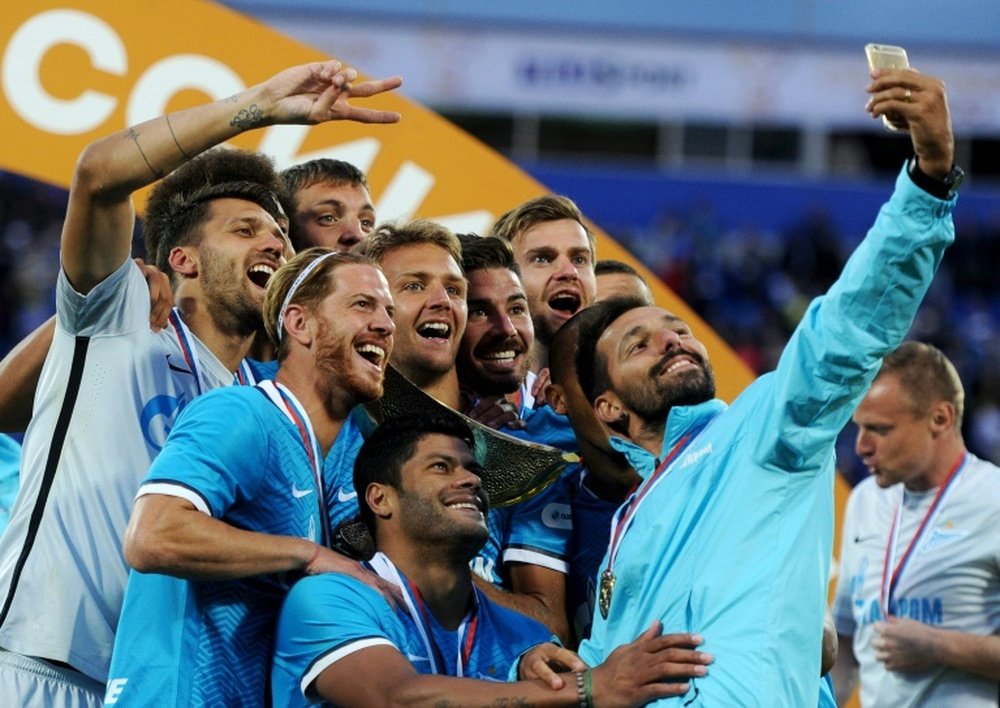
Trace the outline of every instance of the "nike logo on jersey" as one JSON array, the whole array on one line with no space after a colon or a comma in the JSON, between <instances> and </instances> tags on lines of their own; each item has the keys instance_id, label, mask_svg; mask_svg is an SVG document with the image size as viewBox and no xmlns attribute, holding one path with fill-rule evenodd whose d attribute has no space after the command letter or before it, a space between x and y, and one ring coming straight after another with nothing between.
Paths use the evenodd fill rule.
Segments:
<instances>
[{"instance_id":1,"label":"nike logo on jersey","mask_svg":"<svg viewBox=\"0 0 1000 708\"><path fill-rule=\"evenodd\" d=\"M353 490L349 492L345 492L344 488L339 488L336 497L338 502L346 502L357 499L357 492Z\"/></svg>"},{"instance_id":2,"label":"nike logo on jersey","mask_svg":"<svg viewBox=\"0 0 1000 708\"><path fill-rule=\"evenodd\" d=\"M407 653L406 655L406 659L411 662L428 662L430 661L428 657Z\"/></svg>"},{"instance_id":3,"label":"nike logo on jersey","mask_svg":"<svg viewBox=\"0 0 1000 708\"><path fill-rule=\"evenodd\" d=\"M306 489L304 490L297 488L293 483L291 491L293 497L297 499L301 498L313 493L314 489Z\"/></svg>"},{"instance_id":4,"label":"nike logo on jersey","mask_svg":"<svg viewBox=\"0 0 1000 708\"><path fill-rule=\"evenodd\" d=\"M865 535L856 535L854 539L854 543L861 543L872 539L877 537L877 534L869 534Z\"/></svg>"},{"instance_id":5,"label":"nike logo on jersey","mask_svg":"<svg viewBox=\"0 0 1000 708\"><path fill-rule=\"evenodd\" d=\"M170 370L189 375L193 376L193 372L187 369L178 367L172 364L170 360L172 355L166 354L167 365Z\"/></svg>"}]
</instances>

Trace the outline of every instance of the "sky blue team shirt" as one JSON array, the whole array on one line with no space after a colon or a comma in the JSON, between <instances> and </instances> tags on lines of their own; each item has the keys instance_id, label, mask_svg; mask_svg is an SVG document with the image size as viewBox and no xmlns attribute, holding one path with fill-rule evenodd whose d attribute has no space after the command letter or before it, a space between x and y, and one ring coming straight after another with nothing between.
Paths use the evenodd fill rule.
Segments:
<instances>
[{"instance_id":1,"label":"sky blue team shirt","mask_svg":"<svg viewBox=\"0 0 1000 708\"><path fill-rule=\"evenodd\" d=\"M645 480L638 493L650 486L614 561L616 582L607 619L596 613L591 638L580 646L581 657L590 664L601 663L615 647L635 639L655 619L662 620L665 632L700 632L706 640L702 648L716 657L707 677L693 680L686 696L661 701L678 705L815 706L819 690L820 644L833 535L833 442L867 389L884 356L902 341L945 249L954 237L950 213L954 202L935 199L914 185L904 170L893 195L827 295L814 301L788 344L775 372L760 377L728 407L719 400L671 410L666 423L663 448L658 457L619 437L612 441ZM667 472L651 487L647 482L668 452L689 435Z\"/></svg>"},{"instance_id":2,"label":"sky blue team shirt","mask_svg":"<svg viewBox=\"0 0 1000 708\"><path fill-rule=\"evenodd\" d=\"M165 575L131 572L113 654L106 705L261 706L266 695L275 620L288 586L285 577L270 574L234 581L189 581ZM325 512L323 500L300 431L259 387L238 387L216 390L199 397L183 411L139 492L164 493L189 499L197 508L238 528L323 541Z\"/></svg>"},{"instance_id":3,"label":"sky blue team shirt","mask_svg":"<svg viewBox=\"0 0 1000 708\"><path fill-rule=\"evenodd\" d=\"M385 578L403 589L406 601L394 610L379 593L356 579L340 574L323 574L304 578L295 584L285 600L279 619L271 683L274 708L288 708L308 705L304 692L326 668L352 653L375 646L391 646L405 656L419 673L456 676L505 682L512 665L525 650L555 638L539 623L518 613L495 604L475 589L475 631L467 661L459 667L459 647L467 639L471 615L456 632L443 629L431 615L421 613L406 578L380 553L373 560L374 567ZM391 569L389 575L381 571L380 566ZM426 642L423 637L429 626L430 634Z\"/></svg>"}]
</instances>

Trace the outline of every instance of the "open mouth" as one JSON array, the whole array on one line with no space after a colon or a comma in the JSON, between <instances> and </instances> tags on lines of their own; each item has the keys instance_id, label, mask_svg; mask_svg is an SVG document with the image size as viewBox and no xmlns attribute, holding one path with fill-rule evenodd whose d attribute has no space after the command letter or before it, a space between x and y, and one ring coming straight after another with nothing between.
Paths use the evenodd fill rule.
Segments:
<instances>
[{"instance_id":1,"label":"open mouth","mask_svg":"<svg viewBox=\"0 0 1000 708\"><path fill-rule=\"evenodd\" d=\"M273 266L266 264L257 264L247 269L247 277L256 285L262 289L266 287L267 283L276 270Z\"/></svg>"},{"instance_id":2,"label":"open mouth","mask_svg":"<svg viewBox=\"0 0 1000 708\"><path fill-rule=\"evenodd\" d=\"M368 343L356 346L355 349L361 357L375 366L381 369L385 360L385 350L377 345Z\"/></svg>"},{"instance_id":3,"label":"open mouth","mask_svg":"<svg viewBox=\"0 0 1000 708\"><path fill-rule=\"evenodd\" d=\"M483 508L481 503L478 499L474 501L460 501L449 503L445 505L449 510L459 511L466 514L474 514L480 519L484 518Z\"/></svg>"},{"instance_id":4,"label":"open mouth","mask_svg":"<svg viewBox=\"0 0 1000 708\"><path fill-rule=\"evenodd\" d=\"M547 301L548 306L553 310L568 317L574 315L580 308L582 303L581 299L578 295L571 293L564 292L557 294Z\"/></svg>"},{"instance_id":5,"label":"open mouth","mask_svg":"<svg viewBox=\"0 0 1000 708\"><path fill-rule=\"evenodd\" d=\"M428 322L417 327L416 331L418 335L424 338L434 340L448 340L451 334L451 328L448 324L441 322Z\"/></svg>"}]
</instances>

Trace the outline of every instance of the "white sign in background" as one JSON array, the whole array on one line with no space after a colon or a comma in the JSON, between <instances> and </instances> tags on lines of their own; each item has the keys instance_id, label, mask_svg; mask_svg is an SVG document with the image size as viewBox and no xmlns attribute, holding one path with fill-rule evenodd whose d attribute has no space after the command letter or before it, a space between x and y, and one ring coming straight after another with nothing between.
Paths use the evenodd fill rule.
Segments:
<instances>
[{"instance_id":1,"label":"white sign in background","mask_svg":"<svg viewBox=\"0 0 1000 708\"><path fill-rule=\"evenodd\" d=\"M768 123L822 128L877 127L865 114L867 67L862 46L779 45L684 39L633 38L571 33L562 36L494 27L398 25L351 20L330 23L268 16L270 24L331 55L345 57L371 75L402 74L406 80L404 91L418 101L440 108L513 113L607 116L631 119ZM1000 55L949 57L910 52L911 64L946 80L956 130L968 133L1000 133Z\"/></svg>"}]
</instances>

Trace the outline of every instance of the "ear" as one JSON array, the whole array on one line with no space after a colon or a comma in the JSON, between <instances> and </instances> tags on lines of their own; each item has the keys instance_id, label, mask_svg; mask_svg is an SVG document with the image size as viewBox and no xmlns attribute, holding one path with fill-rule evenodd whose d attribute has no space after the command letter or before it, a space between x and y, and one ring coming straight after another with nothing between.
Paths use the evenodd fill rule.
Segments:
<instances>
[{"instance_id":1,"label":"ear","mask_svg":"<svg viewBox=\"0 0 1000 708\"><path fill-rule=\"evenodd\" d=\"M931 408L929 419L929 423L931 431L934 435L939 435L951 431L955 425L956 419L956 412L952 403L945 401L940 401Z\"/></svg>"},{"instance_id":2,"label":"ear","mask_svg":"<svg viewBox=\"0 0 1000 708\"><path fill-rule=\"evenodd\" d=\"M365 491L365 501L376 517L383 519L389 519L393 515L395 495L393 489L387 485L379 483L370 483Z\"/></svg>"},{"instance_id":3,"label":"ear","mask_svg":"<svg viewBox=\"0 0 1000 708\"><path fill-rule=\"evenodd\" d=\"M285 311L283 318L283 325L284 330L281 334L282 338L287 337L296 341L307 348L314 342L313 319L301 305L296 303L290 303Z\"/></svg>"},{"instance_id":4,"label":"ear","mask_svg":"<svg viewBox=\"0 0 1000 708\"><path fill-rule=\"evenodd\" d=\"M616 428L627 422L629 415L619 397L614 393L610 391L606 391L598 396L594 402L594 409L598 419L612 428Z\"/></svg>"},{"instance_id":5,"label":"ear","mask_svg":"<svg viewBox=\"0 0 1000 708\"><path fill-rule=\"evenodd\" d=\"M197 249L192 246L176 246L170 252L168 258L168 262L172 270L180 276L190 278L196 277L199 273L199 265L197 257Z\"/></svg>"},{"instance_id":6,"label":"ear","mask_svg":"<svg viewBox=\"0 0 1000 708\"><path fill-rule=\"evenodd\" d=\"M566 402L561 387L555 383L550 383L546 390L546 399L550 407L557 413L561 415L566 415L567 409Z\"/></svg>"}]
</instances>

